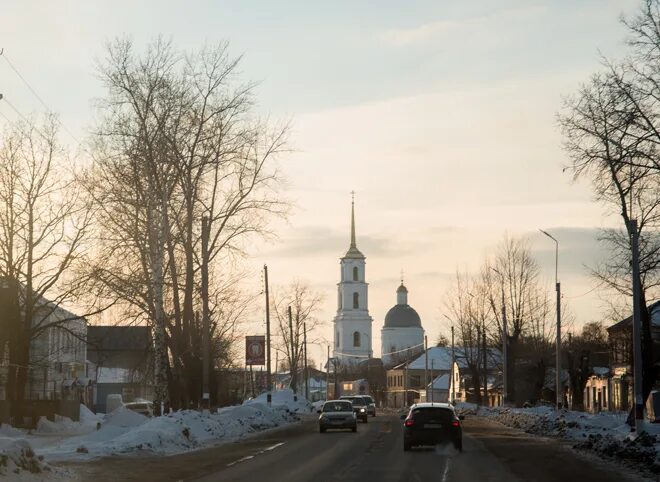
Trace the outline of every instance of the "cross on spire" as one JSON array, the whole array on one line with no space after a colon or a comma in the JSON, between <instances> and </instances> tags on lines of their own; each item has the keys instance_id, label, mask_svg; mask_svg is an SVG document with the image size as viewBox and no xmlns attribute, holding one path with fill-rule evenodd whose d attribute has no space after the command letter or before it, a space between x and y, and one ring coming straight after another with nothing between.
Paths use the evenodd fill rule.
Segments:
<instances>
[{"instance_id":1,"label":"cross on spire","mask_svg":"<svg viewBox=\"0 0 660 482\"><path fill-rule=\"evenodd\" d=\"M355 222L354 209L354 205L355 191L351 191L352 200L351 215L351 242L350 247L352 248L356 248Z\"/></svg>"}]
</instances>

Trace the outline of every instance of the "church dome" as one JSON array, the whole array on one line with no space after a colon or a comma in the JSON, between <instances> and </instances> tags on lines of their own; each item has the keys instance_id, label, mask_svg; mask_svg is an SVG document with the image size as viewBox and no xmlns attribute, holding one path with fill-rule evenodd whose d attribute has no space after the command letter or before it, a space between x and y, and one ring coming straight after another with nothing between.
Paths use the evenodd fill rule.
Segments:
<instances>
[{"instance_id":1,"label":"church dome","mask_svg":"<svg viewBox=\"0 0 660 482\"><path fill-rule=\"evenodd\" d=\"M384 328L394 328L421 327L421 321L420 317L414 308L406 304L397 304L389 310L385 317Z\"/></svg>"},{"instance_id":2,"label":"church dome","mask_svg":"<svg viewBox=\"0 0 660 482\"><path fill-rule=\"evenodd\" d=\"M397 297L397 304L389 310L385 317L384 328L400 328L417 327L421 328L421 320L419 315L412 307L408 305L408 291L402 280L400 286L396 289Z\"/></svg>"}]
</instances>

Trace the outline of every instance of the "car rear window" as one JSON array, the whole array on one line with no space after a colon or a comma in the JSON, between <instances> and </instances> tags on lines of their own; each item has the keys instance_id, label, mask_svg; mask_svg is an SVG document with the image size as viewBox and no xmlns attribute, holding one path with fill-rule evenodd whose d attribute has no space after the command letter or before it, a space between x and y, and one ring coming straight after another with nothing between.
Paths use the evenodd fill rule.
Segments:
<instances>
[{"instance_id":1,"label":"car rear window","mask_svg":"<svg viewBox=\"0 0 660 482\"><path fill-rule=\"evenodd\" d=\"M433 420L442 423L450 423L455 418L452 410L444 408L428 407L420 407L412 410L412 418L417 421L425 422Z\"/></svg>"},{"instance_id":2,"label":"car rear window","mask_svg":"<svg viewBox=\"0 0 660 482\"><path fill-rule=\"evenodd\" d=\"M348 402L328 402L323 405L322 412L337 412L352 411L352 405Z\"/></svg>"},{"instance_id":3,"label":"car rear window","mask_svg":"<svg viewBox=\"0 0 660 482\"><path fill-rule=\"evenodd\" d=\"M353 405L361 406L366 404L363 398L361 397L354 397L349 399L347 399L351 401Z\"/></svg>"},{"instance_id":4,"label":"car rear window","mask_svg":"<svg viewBox=\"0 0 660 482\"><path fill-rule=\"evenodd\" d=\"M127 408L132 409L147 410L149 409L148 404L144 403L130 403L132 404L127 404Z\"/></svg>"},{"instance_id":5,"label":"car rear window","mask_svg":"<svg viewBox=\"0 0 660 482\"><path fill-rule=\"evenodd\" d=\"M367 403L372 404L370 403L374 403L373 398L369 396L364 396L363 398L365 399Z\"/></svg>"}]
</instances>

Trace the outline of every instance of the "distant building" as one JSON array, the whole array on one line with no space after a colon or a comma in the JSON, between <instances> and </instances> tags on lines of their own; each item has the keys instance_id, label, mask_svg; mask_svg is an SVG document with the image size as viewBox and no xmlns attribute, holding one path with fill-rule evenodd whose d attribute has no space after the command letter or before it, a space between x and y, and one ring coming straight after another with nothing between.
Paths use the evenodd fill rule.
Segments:
<instances>
[{"instance_id":1,"label":"distant building","mask_svg":"<svg viewBox=\"0 0 660 482\"><path fill-rule=\"evenodd\" d=\"M86 347L87 325L86 320L43 298L35 305L35 313L32 319L32 327L43 326L43 330L30 341L29 365L28 378L24 396L25 400L58 400L68 398L80 399L80 389L88 385L86 359ZM0 401L7 398L6 387L8 372L8 346L0 348Z\"/></svg>"},{"instance_id":2,"label":"distant building","mask_svg":"<svg viewBox=\"0 0 660 482\"><path fill-rule=\"evenodd\" d=\"M633 353L633 338L632 315L607 328L610 344L611 376L610 398L612 410L628 411L633 406L633 373L632 369ZM651 332L653 343L654 363L658 364L660 360L660 300L647 307L651 320Z\"/></svg>"},{"instance_id":3,"label":"distant building","mask_svg":"<svg viewBox=\"0 0 660 482\"><path fill-rule=\"evenodd\" d=\"M87 348L88 358L93 368L96 385L94 400L94 409L99 412L106 412L106 397L110 394L121 394L124 402L128 402L138 399L153 400L153 351L150 327L145 326L88 326Z\"/></svg>"},{"instance_id":4,"label":"distant building","mask_svg":"<svg viewBox=\"0 0 660 482\"><path fill-rule=\"evenodd\" d=\"M381 350L383 363L390 366L406 358L408 354L416 354L424 351L424 330L422 326L420 317L415 309L408 304L408 291L401 279L401 284L397 290L397 304L391 308L385 316L384 325L381 331Z\"/></svg>"}]
</instances>

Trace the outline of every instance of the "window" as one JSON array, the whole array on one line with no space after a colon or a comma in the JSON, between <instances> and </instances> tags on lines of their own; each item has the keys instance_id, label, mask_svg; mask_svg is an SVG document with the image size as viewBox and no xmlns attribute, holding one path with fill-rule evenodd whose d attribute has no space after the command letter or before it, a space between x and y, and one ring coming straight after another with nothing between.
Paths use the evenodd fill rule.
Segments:
<instances>
[{"instance_id":1,"label":"window","mask_svg":"<svg viewBox=\"0 0 660 482\"><path fill-rule=\"evenodd\" d=\"M339 340L340 342L339 332L337 332L336 335L336 347L339 347L340 345Z\"/></svg>"},{"instance_id":2,"label":"window","mask_svg":"<svg viewBox=\"0 0 660 482\"><path fill-rule=\"evenodd\" d=\"M354 332L353 335L353 346L356 347L360 347L360 333L358 332Z\"/></svg>"},{"instance_id":3,"label":"window","mask_svg":"<svg viewBox=\"0 0 660 482\"><path fill-rule=\"evenodd\" d=\"M354 294L353 292L353 309L358 309L359 307L359 295L356 291Z\"/></svg>"},{"instance_id":4,"label":"window","mask_svg":"<svg viewBox=\"0 0 660 482\"><path fill-rule=\"evenodd\" d=\"M357 267L353 267L353 281L358 281L358 269Z\"/></svg>"}]
</instances>

